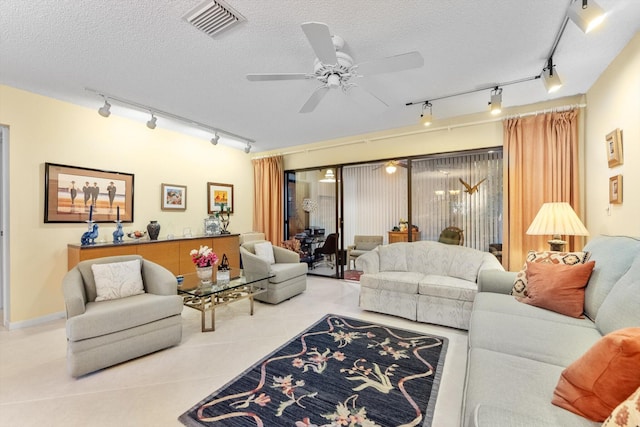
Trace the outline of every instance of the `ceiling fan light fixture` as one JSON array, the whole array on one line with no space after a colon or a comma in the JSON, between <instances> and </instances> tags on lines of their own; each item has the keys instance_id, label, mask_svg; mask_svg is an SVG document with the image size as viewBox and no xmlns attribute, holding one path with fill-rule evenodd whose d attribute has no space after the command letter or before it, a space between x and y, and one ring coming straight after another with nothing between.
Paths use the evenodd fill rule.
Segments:
<instances>
[{"instance_id":1,"label":"ceiling fan light fixture","mask_svg":"<svg viewBox=\"0 0 640 427\"><path fill-rule=\"evenodd\" d=\"M320 182L335 182L335 175L333 169L329 168L325 171L325 173L323 178L318 181Z\"/></svg>"},{"instance_id":2,"label":"ceiling fan light fixture","mask_svg":"<svg viewBox=\"0 0 640 427\"><path fill-rule=\"evenodd\" d=\"M489 104L490 111L492 115L497 115L501 113L502 109L502 88L497 87L491 92L491 96Z\"/></svg>"},{"instance_id":3,"label":"ceiling fan light fixture","mask_svg":"<svg viewBox=\"0 0 640 427\"><path fill-rule=\"evenodd\" d=\"M386 164L385 169L385 170L387 174L392 174L396 172L397 171L397 167L394 162L390 162Z\"/></svg>"},{"instance_id":4,"label":"ceiling fan light fixture","mask_svg":"<svg viewBox=\"0 0 640 427\"><path fill-rule=\"evenodd\" d=\"M147 121L146 126L150 129L152 130L156 128L157 118L152 112L151 117L151 119Z\"/></svg>"},{"instance_id":5,"label":"ceiling fan light fixture","mask_svg":"<svg viewBox=\"0 0 640 427\"><path fill-rule=\"evenodd\" d=\"M569 7L567 14L570 19L585 33L588 33L601 24L605 17L605 11L593 0L575 0Z\"/></svg>"},{"instance_id":6,"label":"ceiling fan light fixture","mask_svg":"<svg viewBox=\"0 0 640 427\"><path fill-rule=\"evenodd\" d=\"M111 105L107 100L108 99L104 98L104 104L103 106L99 108L98 113L103 117L107 118L109 117L111 113L110 111Z\"/></svg>"},{"instance_id":7,"label":"ceiling fan light fixture","mask_svg":"<svg viewBox=\"0 0 640 427\"><path fill-rule=\"evenodd\" d=\"M547 67L543 69L543 81L545 86L548 93L554 93L562 87L562 82L553 64L552 58L550 58Z\"/></svg>"}]
</instances>

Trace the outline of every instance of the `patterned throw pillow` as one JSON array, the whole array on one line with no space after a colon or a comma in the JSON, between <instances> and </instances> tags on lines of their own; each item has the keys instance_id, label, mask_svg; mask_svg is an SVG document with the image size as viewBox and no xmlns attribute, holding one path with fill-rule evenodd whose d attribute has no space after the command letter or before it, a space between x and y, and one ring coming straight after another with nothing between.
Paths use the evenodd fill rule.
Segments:
<instances>
[{"instance_id":1,"label":"patterned throw pillow","mask_svg":"<svg viewBox=\"0 0 640 427\"><path fill-rule=\"evenodd\" d=\"M633 394L619 405L605 421L602 427L635 427L640 426L640 387Z\"/></svg>"},{"instance_id":2,"label":"patterned throw pillow","mask_svg":"<svg viewBox=\"0 0 640 427\"><path fill-rule=\"evenodd\" d=\"M517 275L512 288L511 294L518 297L524 298L528 296L527 287L527 277L526 273L527 269L527 262L535 263L558 264L573 265L583 263L589 260L590 252L563 252L545 251L539 252L533 251L529 251L526 258L525 263L522 269Z\"/></svg>"},{"instance_id":3,"label":"patterned throw pillow","mask_svg":"<svg viewBox=\"0 0 640 427\"><path fill-rule=\"evenodd\" d=\"M144 293L143 283L141 273L141 263L139 259L123 262L100 264L93 264L91 267L94 277L97 296L95 301L103 301L123 298Z\"/></svg>"}]
</instances>

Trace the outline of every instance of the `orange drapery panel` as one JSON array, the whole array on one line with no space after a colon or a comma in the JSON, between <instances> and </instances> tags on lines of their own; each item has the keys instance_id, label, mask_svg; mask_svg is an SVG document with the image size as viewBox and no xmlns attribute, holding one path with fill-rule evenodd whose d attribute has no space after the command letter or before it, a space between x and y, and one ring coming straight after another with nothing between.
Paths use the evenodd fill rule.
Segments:
<instances>
[{"instance_id":1,"label":"orange drapery panel","mask_svg":"<svg viewBox=\"0 0 640 427\"><path fill-rule=\"evenodd\" d=\"M257 159L252 161L254 169L254 205L253 228L256 231L264 232L266 239L271 241L275 246L282 241L284 234L283 222L284 214L283 208L284 186L283 181L284 177L283 156L274 156L272 157Z\"/></svg>"},{"instance_id":2,"label":"orange drapery panel","mask_svg":"<svg viewBox=\"0 0 640 427\"><path fill-rule=\"evenodd\" d=\"M548 113L526 117L508 119L504 120L504 215L503 264L507 270L516 271L522 268L528 250L549 250L548 241L552 236L526 236L526 231L544 202L568 202L581 218L580 205L578 164L578 111L574 110ZM568 247L564 250L574 250L575 241L580 238L571 238L567 235Z\"/></svg>"}]
</instances>

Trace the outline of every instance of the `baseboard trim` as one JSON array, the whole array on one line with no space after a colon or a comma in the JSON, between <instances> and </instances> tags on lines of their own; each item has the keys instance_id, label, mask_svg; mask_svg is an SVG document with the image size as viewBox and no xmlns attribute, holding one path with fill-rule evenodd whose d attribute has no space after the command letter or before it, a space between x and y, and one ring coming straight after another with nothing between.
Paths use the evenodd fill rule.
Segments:
<instances>
[{"instance_id":1,"label":"baseboard trim","mask_svg":"<svg viewBox=\"0 0 640 427\"><path fill-rule=\"evenodd\" d=\"M52 321L65 318L66 313L63 311L32 319L22 321L14 322L9 322L7 326L7 330L12 330L21 329L44 324Z\"/></svg>"}]
</instances>

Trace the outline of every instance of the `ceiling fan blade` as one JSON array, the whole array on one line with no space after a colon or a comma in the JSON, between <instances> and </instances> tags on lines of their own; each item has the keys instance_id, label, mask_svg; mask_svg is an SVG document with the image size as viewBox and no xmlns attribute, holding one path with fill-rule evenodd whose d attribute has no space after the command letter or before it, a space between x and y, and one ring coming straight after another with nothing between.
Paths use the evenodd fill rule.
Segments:
<instances>
[{"instance_id":1,"label":"ceiling fan blade","mask_svg":"<svg viewBox=\"0 0 640 427\"><path fill-rule=\"evenodd\" d=\"M349 87L346 92L348 96L360 105L373 110L381 111L388 107L387 103L369 91L360 86L354 86Z\"/></svg>"},{"instance_id":2,"label":"ceiling fan blade","mask_svg":"<svg viewBox=\"0 0 640 427\"><path fill-rule=\"evenodd\" d=\"M407 53L380 59L376 60L368 61L358 64L357 70L359 74L365 76L385 73L401 71L416 68L421 68L424 64L424 59L420 53L416 51Z\"/></svg>"},{"instance_id":3,"label":"ceiling fan blade","mask_svg":"<svg viewBox=\"0 0 640 427\"><path fill-rule=\"evenodd\" d=\"M329 65L333 65L337 63L337 59L336 52L328 26L324 23L312 22L302 23L301 26L313 49L318 59L323 63Z\"/></svg>"},{"instance_id":4,"label":"ceiling fan blade","mask_svg":"<svg viewBox=\"0 0 640 427\"><path fill-rule=\"evenodd\" d=\"M302 107L299 112L302 113L308 113L313 111L319 103L324 97L326 95L330 88L326 86L321 86L312 94Z\"/></svg>"},{"instance_id":5,"label":"ceiling fan blade","mask_svg":"<svg viewBox=\"0 0 640 427\"><path fill-rule=\"evenodd\" d=\"M288 80L299 80L313 78L316 76L303 73L282 73L280 74L247 74L246 77L249 81L265 81Z\"/></svg>"}]
</instances>

